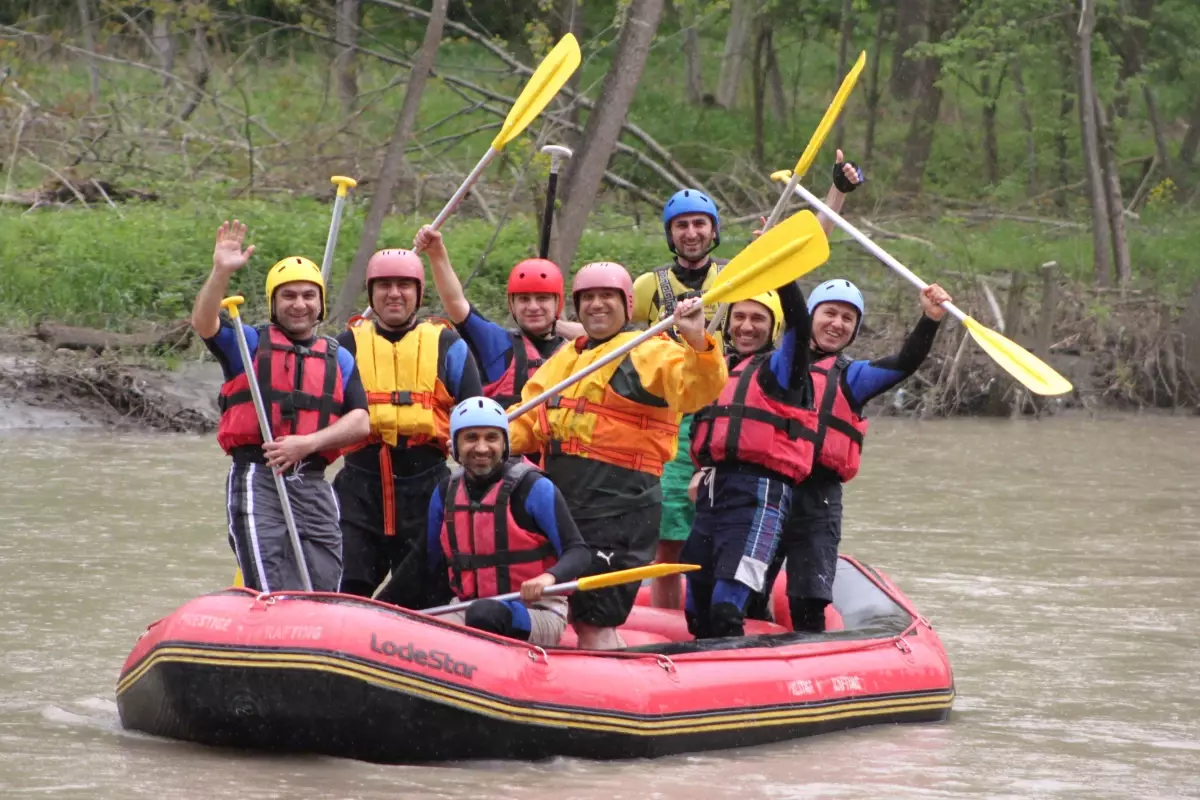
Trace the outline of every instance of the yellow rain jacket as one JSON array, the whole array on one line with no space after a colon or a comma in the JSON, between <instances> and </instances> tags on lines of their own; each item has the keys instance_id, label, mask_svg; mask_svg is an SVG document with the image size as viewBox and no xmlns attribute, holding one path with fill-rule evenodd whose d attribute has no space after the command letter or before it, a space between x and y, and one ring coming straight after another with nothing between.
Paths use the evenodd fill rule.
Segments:
<instances>
[{"instance_id":1,"label":"yellow rain jacket","mask_svg":"<svg viewBox=\"0 0 1200 800\"><path fill-rule=\"evenodd\" d=\"M701 353L662 334L643 343L628 354L567 388L562 394L510 423L510 440L512 453L543 452L578 456L660 477L665 464L675 457L680 415L694 413L717 398L728 376L727 364L713 336L705 335L709 349ZM639 331L624 331L597 347L585 349L586 337L560 348L529 380L522 391L522 403L604 357L638 335Z\"/></svg>"}]
</instances>

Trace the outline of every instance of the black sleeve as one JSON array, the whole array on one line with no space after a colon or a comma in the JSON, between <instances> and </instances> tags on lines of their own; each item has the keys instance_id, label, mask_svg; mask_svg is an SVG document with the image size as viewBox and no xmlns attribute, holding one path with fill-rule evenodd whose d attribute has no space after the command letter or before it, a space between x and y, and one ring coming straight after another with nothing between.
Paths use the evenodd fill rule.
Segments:
<instances>
[{"instance_id":1,"label":"black sleeve","mask_svg":"<svg viewBox=\"0 0 1200 800\"><path fill-rule=\"evenodd\" d=\"M561 491L547 478L539 472L531 472L514 491L510 501L510 508L517 524L528 530L539 531L551 538L551 533L556 534L561 548L561 553L555 566L548 570L559 583L575 580L587 570L591 562L591 551L585 543L571 515ZM536 497L531 500L530 495L538 487Z\"/></svg>"},{"instance_id":2,"label":"black sleeve","mask_svg":"<svg viewBox=\"0 0 1200 800\"><path fill-rule=\"evenodd\" d=\"M342 415L356 409L368 410L367 396L358 371L357 367L349 378L344 390L342 409Z\"/></svg>"},{"instance_id":3,"label":"black sleeve","mask_svg":"<svg viewBox=\"0 0 1200 800\"><path fill-rule=\"evenodd\" d=\"M936 321L923 314L906 339L900 351L895 354L871 361L869 365L884 369L892 370L903 373L906 377L914 373L928 356L940 326L940 321Z\"/></svg>"},{"instance_id":4,"label":"black sleeve","mask_svg":"<svg viewBox=\"0 0 1200 800\"><path fill-rule=\"evenodd\" d=\"M811 319L804 294L796 282L792 281L777 289L784 312L785 329L792 332L793 337L791 357L791 367L788 386L796 388L805 387L811 365L811 350L809 346L809 340L811 336Z\"/></svg>"},{"instance_id":5,"label":"black sleeve","mask_svg":"<svg viewBox=\"0 0 1200 800\"><path fill-rule=\"evenodd\" d=\"M549 571L559 583L576 580L590 567L592 558L591 551L584 541L567 507L565 497L555 488L555 515L558 522L558 531L563 552L557 563Z\"/></svg>"},{"instance_id":6,"label":"black sleeve","mask_svg":"<svg viewBox=\"0 0 1200 800\"><path fill-rule=\"evenodd\" d=\"M441 332L439 340L439 377L449 391L452 383L448 378L448 352L455 343L461 342L465 356L462 360L457 392L451 392L456 403L468 398L483 395L483 385L475 358L467 344L453 328L446 328Z\"/></svg>"}]
</instances>

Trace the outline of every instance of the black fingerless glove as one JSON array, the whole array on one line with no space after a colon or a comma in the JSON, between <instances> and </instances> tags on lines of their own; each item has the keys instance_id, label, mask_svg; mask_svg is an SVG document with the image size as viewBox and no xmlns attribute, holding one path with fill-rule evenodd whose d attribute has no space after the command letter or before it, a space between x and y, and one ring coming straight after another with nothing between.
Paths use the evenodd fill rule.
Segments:
<instances>
[{"instance_id":1,"label":"black fingerless glove","mask_svg":"<svg viewBox=\"0 0 1200 800\"><path fill-rule=\"evenodd\" d=\"M838 162L834 165L833 172L833 185L840 191L845 194L853 192L860 184L866 181L865 175L855 162L852 161L848 162ZM844 175L843 168L846 163L849 163L857 172L859 180L858 184L852 182Z\"/></svg>"}]
</instances>

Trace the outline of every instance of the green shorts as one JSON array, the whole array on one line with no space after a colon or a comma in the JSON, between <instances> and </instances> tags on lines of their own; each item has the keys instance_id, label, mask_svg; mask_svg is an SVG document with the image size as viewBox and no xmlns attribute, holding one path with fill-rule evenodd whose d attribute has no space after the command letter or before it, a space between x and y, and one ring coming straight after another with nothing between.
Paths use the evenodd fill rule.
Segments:
<instances>
[{"instance_id":1,"label":"green shorts","mask_svg":"<svg viewBox=\"0 0 1200 800\"><path fill-rule=\"evenodd\" d=\"M660 528L660 540L685 542L689 536L696 509L687 497L687 489L695 470L689 454L690 447L689 430L691 422L691 416L684 416L680 423L679 446L676 458L665 466L661 481L663 498Z\"/></svg>"}]
</instances>

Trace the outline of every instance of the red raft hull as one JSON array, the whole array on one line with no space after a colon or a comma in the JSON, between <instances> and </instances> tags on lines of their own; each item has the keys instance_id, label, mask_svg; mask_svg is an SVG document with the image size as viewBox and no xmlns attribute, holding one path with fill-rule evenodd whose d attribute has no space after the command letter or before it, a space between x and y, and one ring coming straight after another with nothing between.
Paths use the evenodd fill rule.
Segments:
<instances>
[{"instance_id":1,"label":"red raft hull","mask_svg":"<svg viewBox=\"0 0 1200 800\"><path fill-rule=\"evenodd\" d=\"M122 726L156 735L219 746L325 754L385 763L504 758L532 760L564 755L600 759L647 757L761 744L870 724L946 720L954 698L952 673L941 641L903 595L881 575L846 558L840 565L834 596L846 629L819 635L793 633L766 622L749 629L765 634L704 642L662 641L680 635L681 613L638 607L626 629L629 642L649 642L610 654L536 646L459 627L403 609L340 595L287 594L261 598L246 590L231 589L197 598L148 628L126 661L116 688Z\"/></svg>"}]
</instances>

